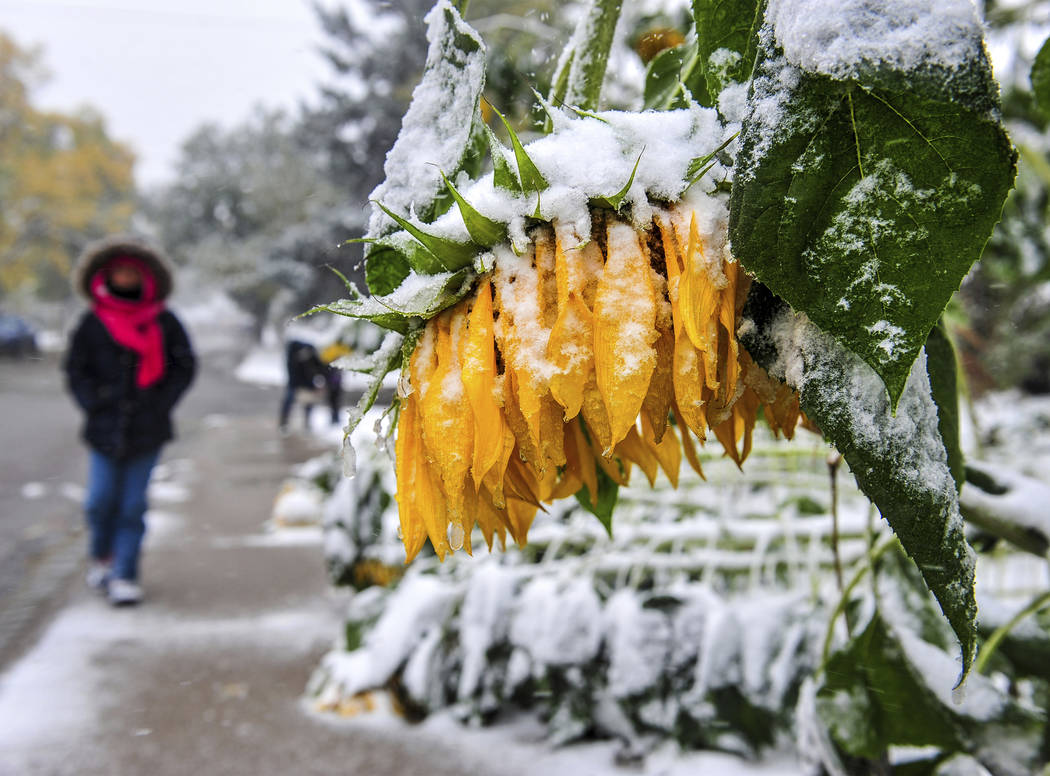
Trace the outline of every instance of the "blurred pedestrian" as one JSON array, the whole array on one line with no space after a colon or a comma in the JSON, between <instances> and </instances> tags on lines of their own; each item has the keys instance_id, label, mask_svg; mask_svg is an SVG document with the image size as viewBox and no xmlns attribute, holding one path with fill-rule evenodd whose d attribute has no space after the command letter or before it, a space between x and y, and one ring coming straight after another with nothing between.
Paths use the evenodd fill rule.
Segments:
<instances>
[{"instance_id":1,"label":"blurred pedestrian","mask_svg":"<svg viewBox=\"0 0 1050 776\"><path fill-rule=\"evenodd\" d=\"M282 432L286 432L291 411L298 396L303 403L304 426L308 429L312 407L318 395L324 390L326 385L325 369L313 344L292 338L286 345L286 368L287 378L285 391L281 403L279 417L279 427Z\"/></svg>"},{"instance_id":2,"label":"blurred pedestrian","mask_svg":"<svg viewBox=\"0 0 1050 776\"><path fill-rule=\"evenodd\" d=\"M71 338L64 365L70 391L86 417L82 435L89 449L89 471L85 510L90 533L88 584L106 593L114 605L139 603L143 595L139 580L139 557L146 528L147 486L163 445L173 438L171 412L194 378L197 363L188 336L178 319L164 304L172 289L173 275L161 253L135 237L114 237L89 246L78 261L74 277L75 288L85 296L92 307L82 317Z\"/></svg>"}]
</instances>

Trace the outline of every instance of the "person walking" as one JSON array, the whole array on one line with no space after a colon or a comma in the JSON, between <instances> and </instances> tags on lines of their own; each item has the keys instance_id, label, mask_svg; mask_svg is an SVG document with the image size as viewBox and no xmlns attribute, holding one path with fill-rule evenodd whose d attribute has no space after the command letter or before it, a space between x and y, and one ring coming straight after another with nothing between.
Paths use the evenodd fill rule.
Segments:
<instances>
[{"instance_id":1,"label":"person walking","mask_svg":"<svg viewBox=\"0 0 1050 776\"><path fill-rule=\"evenodd\" d=\"M328 385L325 365L321 361L316 348L313 344L292 338L287 344L285 353L287 380L279 411L278 428L283 433L287 433L290 414L298 395L303 402L303 419L304 427L309 430L312 409L318 398Z\"/></svg>"},{"instance_id":2,"label":"person walking","mask_svg":"<svg viewBox=\"0 0 1050 776\"><path fill-rule=\"evenodd\" d=\"M171 411L193 381L197 362L189 339L179 320L163 304L173 288L172 273L161 253L136 237L118 236L90 245L77 261L73 284L92 306L81 318L70 340L64 363L69 390L86 417L81 435L89 448L89 474L84 508L89 529L90 566L87 583L106 594L113 605L137 604L144 597L139 581L139 557L146 528L147 486L163 445L173 438Z\"/></svg>"}]
</instances>

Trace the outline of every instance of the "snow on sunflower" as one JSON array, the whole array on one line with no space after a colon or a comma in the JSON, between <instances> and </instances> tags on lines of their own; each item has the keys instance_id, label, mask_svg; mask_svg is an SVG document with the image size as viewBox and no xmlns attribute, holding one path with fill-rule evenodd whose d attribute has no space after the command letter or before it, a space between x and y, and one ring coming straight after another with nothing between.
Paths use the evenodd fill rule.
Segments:
<instances>
[{"instance_id":1,"label":"snow on sunflower","mask_svg":"<svg viewBox=\"0 0 1050 776\"><path fill-rule=\"evenodd\" d=\"M533 519L543 504L577 494L597 506L600 477L625 485L636 465L652 485L660 469L676 487L683 457L702 476L697 450L711 434L739 466L748 455L759 410L774 433L791 438L801 415L797 393L769 377L738 344L736 333L750 280L728 253L724 223L686 203L655 208L643 229L606 208L591 207L590 234L579 234L579 223L554 220L531 229L524 252L504 244L493 246L494 266L467 297L428 320L407 366L409 388L401 398L395 453L401 532L409 562L429 538L439 558L459 548L471 551L470 536L476 523L491 550L496 537L524 544Z\"/></svg>"}]
</instances>

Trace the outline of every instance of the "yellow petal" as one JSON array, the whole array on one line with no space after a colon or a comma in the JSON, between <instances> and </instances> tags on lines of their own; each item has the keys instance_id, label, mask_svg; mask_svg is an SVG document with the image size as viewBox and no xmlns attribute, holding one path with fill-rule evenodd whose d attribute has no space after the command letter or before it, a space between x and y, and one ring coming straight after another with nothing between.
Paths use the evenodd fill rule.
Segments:
<instances>
[{"instance_id":1,"label":"yellow petal","mask_svg":"<svg viewBox=\"0 0 1050 776\"><path fill-rule=\"evenodd\" d=\"M647 415L643 413L641 419L643 441L649 446L673 487L677 488L682 454L682 450L680 446L673 427L667 425L660 441L656 440L655 432Z\"/></svg>"},{"instance_id":2,"label":"yellow petal","mask_svg":"<svg viewBox=\"0 0 1050 776\"><path fill-rule=\"evenodd\" d=\"M534 261L538 279L537 287L538 295L538 308L540 312L540 320L545 328L550 328L553 324L558 313L556 276L555 269L555 243L553 231L550 227L545 225L536 228L532 233L534 248Z\"/></svg>"},{"instance_id":3,"label":"yellow petal","mask_svg":"<svg viewBox=\"0 0 1050 776\"><path fill-rule=\"evenodd\" d=\"M720 334L726 340L727 348L725 355L722 384L722 390L727 397L733 395L736 391L740 374L739 349L736 333L737 318L736 301L736 291L738 271L738 264L734 262L727 262L724 266L725 273L729 284L722 293L718 315L721 328Z\"/></svg>"},{"instance_id":4,"label":"yellow petal","mask_svg":"<svg viewBox=\"0 0 1050 776\"><path fill-rule=\"evenodd\" d=\"M609 450L612 446L612 432L609 418L605 403L599 391L595 373L591 371L584 386L583 401L581 409L581 413L591 437L600 451Z\"/></svg>"},{"instance_id":5,"label":"yellow petal","mask_svg":"<svg viewBox=\"0 0 1050 776\"><path fill-rule=\"evenodd\" d=\"M680 418L688 428L702 440L706 438L707 417L705 411L705 369L701 354L695 347L691 340L683 333L676 339L672 367L672 380L675 401Z\"/></svg>"},{"instance_id":6,"label":"yellow petal","mask_svg":"<svg viewBox=\"0 0 1050 776\"><path fill-rule=\"evenodd\" d=\"M475 490L479 489L485 476L500 458L502 452L504 420L502 410L495 393L496 364L493 331L493 314L491 284L486 278L480 285L469 316L467 336L463 339L462 358L462 381L473 413L474 427L474 439L471 469Z\"/></svg>"},{"instance_id":7,"label":"yellow petal","mask_svg":"<svg viewBox=\"0 0 1050 776\"><path fill-rule=\"evenodd\" d=\"M505 476L504 485L508 499L516 499L533 505L537 507L541 506L539 477L534 469L517 455L512 455Z\"/></svg>"},{"instance_id":8,"label":"yellow petal","mask_svg":"<svg viewBox=\"0 0 1050 776\"><path fill-rule=\"evenodd\" d=\"M421 456L417 461L413 482L411 498L415 509L421 517L432 545L441 561L451 550L448 541L449 514L445 497L440 484L440 474Z\"/></svg>"},{"instance_id":9,"label":"yellow petal","mask_svg":"<svg viewBox=\"0 0 1050 776\"><path fill-rule=\"evenodd\" d=\"M475 507L475 519L481 530L489 550L491 552L493 545L494 536L498 535L503 536L505 531L505 521L502 515L502 511L495 508L492 502L492 495L484 488L475 495L476 502Z\"/></svg>"},{"instance_id":10,"label":"yellow petal","mask_svg":"<svg viewBox=\"0 0 1050 776\"><path fill-rule=\"evenodd\" d=\"M671 329L660 330L660 335L655 344L656 356L656 364L642 408L642 416L648 418L657 442L661 439L667 424L670 406L674 393L674 359L675 341Z\"/></svg>"},{"instance_id":11,"label":"yellow petal","mask_svg":"<svg viewBox=\"0 0 1050 776\"><path fill-rule=\"evenodd\" d=\"M555 367L550 382L551 394L565 410L565 419L570 420L579 413L582 405L584 387L593 368L593 315L586 296L591 292L591 305L603 263L597 244L592 241L583 246L579 245L581 240L574 230L560 223L555 226L555 271L558 315L552 329L547 348L547 357Z\"/></svg>"},{"instance_id":12,"label":"yellow petal","mask_svg":"<svg viewBox=\"0 0 1050 776\"><path fill-rule=\"evenodd\" d=\"M555 498L566 497L574 494L582 487L586 486L589 492L591 504L596 504L598 495L597 471L594 455L585 437L581 422L578 418L566 425L565 433L566 471L563 478L564 486L553 494Z\"/></svg>"},{"instance_id":13,"label":"yellow petal","mask_svg":"<svg viewBox=\"0 0 1050 776\"><path fill-rule=\"evenodd\" d=\"M612 455L606 456L593 438L587 444L591 451L592 458L610 478L619 485L624 486L629 484L631 469L631 462L622 458ZM592 504L597 502L592 497ZM596 489L591 494L597 493Z\"/></svg>"},{"instance_id":14,"label":"yellow petal","mask_svg":"<svg viewBox=\"0 0 1050 776\"><path fill-rule=\"evenodd\" d=\"M696 449L691 436L689 429L685 423L679 408L675 403L673 409L679 431L681 435L683 453L693 470L702 478L706 480L706 477L703 472Z\"/></svg>"},{"instance_id":15,"label":"yellow petal","mask_svg":"<svg viewBox=\"0 0 1050 776\"><path fill-rule=\"evenodd\" d=\"M697 228L695 213L690 220L688 244L684 255L684 266L679 285L679 307L683 327L696 348L704 354L717 353L717 325L720 299L722 294L712 281ZM715 388L710 383L714 375L708 374L709 387Z\"/></svg>"},{"instance_id":16,"label":"yellow petal","mask_svg":"<svg viewBox=\"0 0 1050 776\"><path fill-rule=\"evenodd\" d=\"M468 486L468 476L472 458L474 430L472 410L465 396L459 359L458 338L464 333L466 318L466 306L462 303L439 315L427 325L437 325L437 366L421 404L424 444L427 456L434 466L454 521L461 522L465 513L465 490Z\"/></svg>"},{"instance_id":17,"label":"yellow petal","mask_svg":"<svg viewBox=\"0 0 1050 776\"><path fill-rule=\"evenodd\" d=\"M496 464L489 470L485 477L483 486L491 495L491 499L495 508L502 510L505 506L504 484L506 471L511 457L514 453L516 442L514 435L507 424L504 424L502 431L503 440L500 457Z\"/></svg>"},{"instance_id":18,"label":"yellow petal","mask_svg":"<svg viewBox=\"0 0 1050 776\"><path fill-rule=\"evenodd\" d=\"M635 421L645 398L656 363L656 301L647 257L643 254L637 233L628 224L612 223L607 232L607 262L598 286L594 312L595 322L594 347L597 384L609 416L612 447L624 438Z\"/></svg>"},{"instance_id":19,"label":"yellow petal","mask_svg":"<svg viewBox=\"0 0 1050 776\"><path fill-rule=\"evenodd\" d=\"M538 509L535 505L511 498L507 501L506 514L508 527L512 537L519 546L524 547L527 542L527 535Z\"/></svg>"},{"instance_id":20,"label":"yellow petal","mask_svg":"<svg viewBox=\"0 0 1050 776\"><path fill-rule=\"evenodd\" d=\"M423 456L422 443L422 432L419 426L417 396L413 394L402 400L398 422L397 437L395 445L397 496L401 534L406 554L406 563L411 561L418 553L426 540L426 530L421 513L415 508L415 504L411 496L414 486L414 480L418 465Z\"/></svg>"},{"instance_id":21,"label":"yellow petal","mask_svg":"<svg viewBox=\"0 0 1050 776\"><path fill-rule=\"evenodd\" d=\"M538 442L540 431L539 416L541 404L537 395L520 391L518 375L514 370L508 367L504 377L504 418L512 433L520 453L527 460L535 462L541 458ZM520 403L524 399L533 403L529 410L533 421L532 428Z\"/></svg>"},{"instance_id":22,"label":"yellow petal","mask_svg":"<svg viewBox=\"0 0 1050 776\"><path fill-rule=\"evenodd\" d=\"M659 467L659 463L651 448L644 443L635 426L631 426L624 438L616 447L616 455L623 459L638 465L646 476L651 487L655 484L655 480Z\"/></svg>"}]
</instances>

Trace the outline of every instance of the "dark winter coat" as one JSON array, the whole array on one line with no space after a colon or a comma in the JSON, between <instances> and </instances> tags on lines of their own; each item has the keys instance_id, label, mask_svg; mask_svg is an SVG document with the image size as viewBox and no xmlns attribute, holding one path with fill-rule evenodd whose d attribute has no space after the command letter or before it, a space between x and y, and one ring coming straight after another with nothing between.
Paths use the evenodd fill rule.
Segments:
<instances>
[{"instance_id":1,"label":"dark winter coat","mask_svg":"<svg viewBox=\"0 0 1050 776\"><path fill-rule=\"evenodd\" d=\"M114 341L101 321L91 312L85 313L72 337L65 364L69 388L86 415L82 436L92 448L105 455L120 459L128 458L154 450L173 438L173 428L170 416L172 409L194 379L196 360L186 332L174 314L165 310L158 318L164 340L165 374L160 381L144 389L137 388L135 377L138 365L138 354Z\"/></svg>"},{"instance_id":2,"label":"dark winter coat","mask_svg":"<svg viewBox=\"0 0 1050 776\"><path fill-rule=\"evenodd\" d=\"M309 343L293 340L288 343L286 350L286 363L289 387L294 388L317 389L325 387L327 380L327 368L321 360L315 347Z\"/></svg>"},{"instance_id":3,"label":"dark winter coat","mask_svg":"<svg viewBox=\"0 0 1050 776\"><path fill-rule=\"evenodd\" d=\"M196 370L196 359L186 332L174 314L165 309L158 317L164 345L165 372L160 381L143 389L137 386L136 379L139 357L134 351L117 343L98 317L90 311L84 314L72 336L64 365L70 391L86 415L82 436L91 447L104 455L124 459L154 450L173 438L171 411L193 380ZM90 301L90 281L93 275L115 256L131 254L146 262L156 281L156 298L163 301L170 293L173 285L171 270L161 252L136 236L118 235L90 245L78 259L73 281L74 287Z\"/></svg>"}]
</instances>

